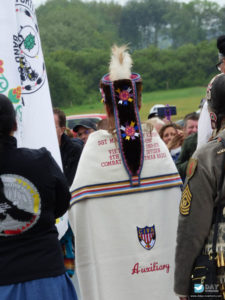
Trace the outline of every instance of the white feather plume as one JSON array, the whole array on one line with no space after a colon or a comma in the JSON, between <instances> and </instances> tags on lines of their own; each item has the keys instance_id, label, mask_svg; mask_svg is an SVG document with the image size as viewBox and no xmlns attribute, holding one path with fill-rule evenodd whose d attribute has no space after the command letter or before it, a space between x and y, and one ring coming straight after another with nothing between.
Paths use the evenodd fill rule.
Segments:
<instances>
[{"instance_id":1,"label":"white feather plume","mask_svg":"<svg viewBox=\"0 0 225 300\"><path fill-rule=\"evenodd\" d=\"M109 76L111 81L119 80L124 79L130 79L131 75L132 60L130 55L127 51L127 49L128 49L126 45L119 47L115 45L112 48L112 54L110 63L109 68Z\"/></svg>"}]
</instances>

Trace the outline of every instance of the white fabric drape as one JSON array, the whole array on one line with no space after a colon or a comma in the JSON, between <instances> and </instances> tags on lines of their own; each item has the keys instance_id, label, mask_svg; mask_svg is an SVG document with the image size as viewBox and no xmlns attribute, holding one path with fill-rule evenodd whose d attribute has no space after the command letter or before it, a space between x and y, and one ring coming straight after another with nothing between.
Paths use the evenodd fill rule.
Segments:
<instances>
[{"instance_id":1,"label":"white fabric drape","mask_svg":"<svg viewBox=\"0 0 225 300\"><path fill-rule=\"evenodd\" d=\"M17 113L17 118L18 128L16 136L19 147L37 148L46 147L50 152L61 167L61 160L52 111L52 107L46 71L41 45L38 26L34 8L32 0L8 0L6 1L1 1L0 18L1 37L0 40L0 93L4 94L9 97L13 104ZM65 232L67 224L65 215L63 223L59 222L60 236Z\"/></svg>"},{"instance_id":2,"label":"white fabric drape","mask_svg":"<svg viewBox=\"0 0 225 300\"><path fill-rule=\"evenodd\" d=\"M145 158L141 178L141 185L137 187L130 187L127 173L122 163L119 151L111 134L104 130L100 130L91 134L84 148L72 188L71 208L69 212L69 218L75 237L76 270L78 277L82 300L123 300L149 299L168 300L177 299L173 291L174 256L179 203L181 194L180 188L181 180L167 148L154 130L152 137L149 132L144 132L145 150ZM145 241L139 241L137 229L147 227L154 227L156 237L155 241L151 240L152 249L145 249Z\"/></svg>"}]
</instances>

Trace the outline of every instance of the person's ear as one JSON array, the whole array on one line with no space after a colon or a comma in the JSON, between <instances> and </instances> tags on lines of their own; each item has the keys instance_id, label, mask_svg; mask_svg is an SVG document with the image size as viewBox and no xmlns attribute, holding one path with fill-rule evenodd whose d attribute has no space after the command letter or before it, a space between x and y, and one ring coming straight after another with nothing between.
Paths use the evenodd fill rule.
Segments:
<instances>
[{"instance_id":1,"label":"person's ear","mask_svg":"<svg viewBox=\"0 0 225 300\"><path fill-rule=\"evenodd\" d=\"M10 136L13 136L15 131L17 131L18 126L17 128L17 122L15 121L12 128L11 133L10 131Z\"/></svg>"},{"instance_id":2,"label":"person's ear","mask_svg":"<svg viewBox=\"0 0 225 300\"><path fill-rule=\"evenodd\" d=\"M15 120L12 130L13 131L17 131L18 128L17 123Z\"/></svg>"}]
</instances>

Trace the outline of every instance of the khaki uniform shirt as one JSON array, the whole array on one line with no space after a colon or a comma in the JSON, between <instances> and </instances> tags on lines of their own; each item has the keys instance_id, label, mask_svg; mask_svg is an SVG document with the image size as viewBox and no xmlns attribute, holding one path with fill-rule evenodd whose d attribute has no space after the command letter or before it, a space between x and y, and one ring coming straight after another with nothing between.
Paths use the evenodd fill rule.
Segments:
<instances>
[{"instance_id":1,"label":"khaki uniform shirt","mask_svg":"<svg viewBox=\"0 0 225 300\"><path fill-rule=\"evenodd\" d=\"M225 148L220 141L220 137L225 138L225 129L219 132L216 138L196 151L190 160L187 170L187 178L184 187L180 207L179 226L178 224L177 241L175 264L175 285L174 289L177 294L182 295L188 295L190 279L193 264L196 258L200 253L209 235L212 222L213 210L218 200L218 186L222 170L222 164L225 153ZM222 188L222 201L225 201L225 186L223 183Z\"/></svg>"}]
</instances>

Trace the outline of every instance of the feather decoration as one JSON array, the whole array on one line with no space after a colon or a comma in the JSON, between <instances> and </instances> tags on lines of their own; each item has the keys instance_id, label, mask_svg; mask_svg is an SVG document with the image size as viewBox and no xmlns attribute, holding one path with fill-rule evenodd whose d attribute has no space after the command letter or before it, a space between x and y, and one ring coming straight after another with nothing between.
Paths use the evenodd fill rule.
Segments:
<instances>
[{"instance_id":1,"label":"feather decoration","mask_svg":"<svg viewBox=\"0 0 225 300\"><path fill-rule=\"evenodd\" d=\"M112 48L112 54L109 69L110 74L109 74L111 82L112 81L124 79L130 79L131 75L132 60L130 54L127 52L128 48L126 45L119 47L115 45Z\"/></svg>"}]
</instances>

